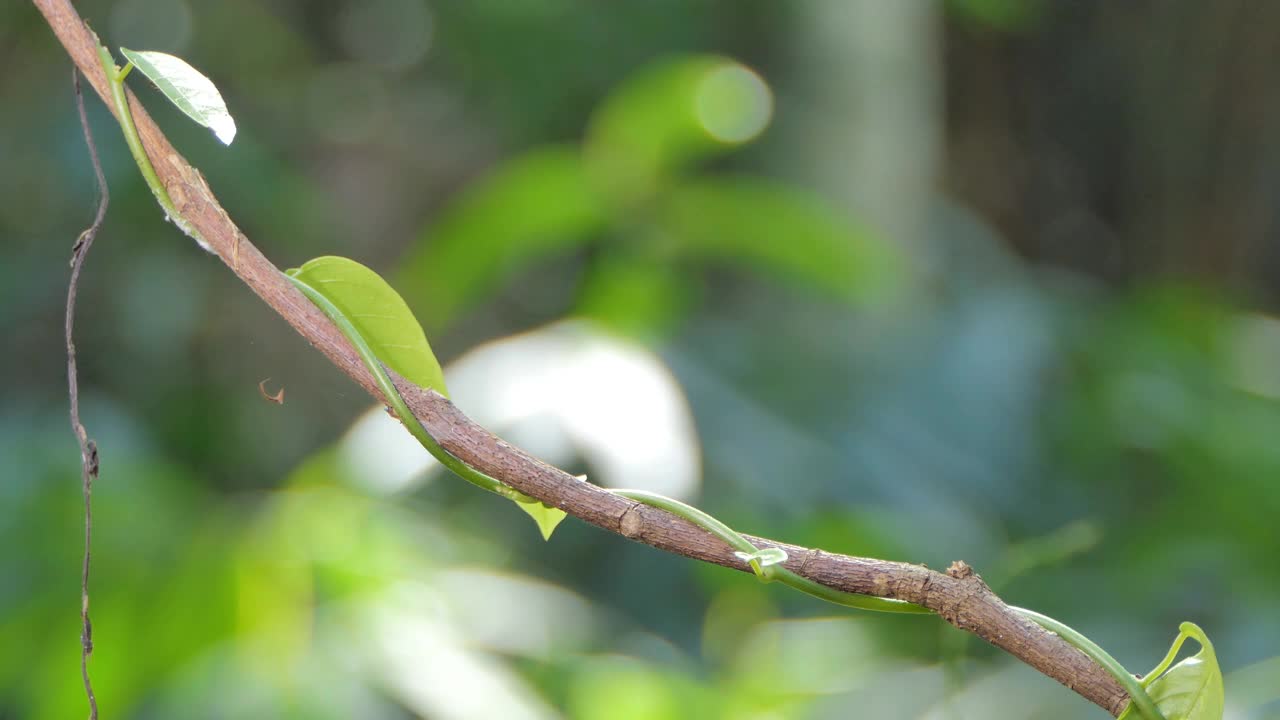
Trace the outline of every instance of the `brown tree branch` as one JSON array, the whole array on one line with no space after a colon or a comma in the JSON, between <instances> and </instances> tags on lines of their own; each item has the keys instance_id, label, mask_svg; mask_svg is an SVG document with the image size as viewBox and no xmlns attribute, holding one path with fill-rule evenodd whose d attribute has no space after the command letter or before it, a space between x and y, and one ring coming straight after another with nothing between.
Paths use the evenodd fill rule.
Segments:
<instances>
[{"instance_id":1,"label":"brown tree branch","mask_svg":"<svg viewBox=\"0 0 1280 720\"><path fill-rule=\"evenodd\" d=\"M787 567L798 574L840 591L908 601L930 608L954 626L973 633L1060 682L1117 717L1129 700L1119 684L1078 650L1012 611L964 563L956 563L944 574L911 564L835 554L748 536L759 547L780 547L788 551ZM444 397L415 386L392 374L399 390L420 421L444 448L469 464L526 494L601 528L675 554L747 572L749 568L732 554L732 549L696 525L658 509L619 497L527 455L472 422ZM375 398L382 398L354 349L318 309L303 297L237 228L215 198L202 176L179 155L131 93L132 116L156 171L182 216L193 225L234 273L306 339ZM108 84L97 59L95 40L68 0L32 0L77 65L110 108Z\"/></svg>"}]
</instances>

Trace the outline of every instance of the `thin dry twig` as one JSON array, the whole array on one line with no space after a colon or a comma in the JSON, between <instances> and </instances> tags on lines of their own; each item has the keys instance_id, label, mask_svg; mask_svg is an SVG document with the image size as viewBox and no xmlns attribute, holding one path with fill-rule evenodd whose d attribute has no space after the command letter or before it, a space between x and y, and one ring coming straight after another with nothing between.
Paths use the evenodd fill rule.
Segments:
<instances>
[{"instance_id":1,"label":"thin dry twig","mask_svg":"<svg viewBox=\"0 0 1280 720\"><path fill-rule=\"evenodd\" d=\"M264 400L280 405L284 404L285 389L282 386L277 393L271 394L268 393L265 386L271 378L266 378L257 385L261 396Z\"/></svg>"},{"instance_id":2,"label":"thin dry twig","mask_svg":"<svg viewBox=\"0 0 1280 720\"><path fill-rule=\"evenodd\" d=\"M90 720L98 720L98 707L88 670L88 660L93 651L92 628L89 611L89 585L91 560L92 516L91 499L92 485L99 475L99 459L96 443L89 437L80 419L76 351L73 339L74 315L80 274L87 254L103 223L109 201L109 193L95 143L89 125L80 86L78 68L73 68L72 73L78 112L95 175L99 198L95 217L91 225L78 236L72 248L71 271L66 304L65 331L71 426L79 442L82 462L82 489L84 508L84 546L81 579L81 668L84 686L90 709Z\"/></svg>"}]
</instances>

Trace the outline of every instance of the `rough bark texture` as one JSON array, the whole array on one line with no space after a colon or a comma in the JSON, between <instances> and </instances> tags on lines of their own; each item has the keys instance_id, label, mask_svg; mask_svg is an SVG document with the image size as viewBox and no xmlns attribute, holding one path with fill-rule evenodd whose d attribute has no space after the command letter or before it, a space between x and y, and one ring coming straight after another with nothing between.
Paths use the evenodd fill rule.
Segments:
<instances>
[{"instance_id":1,"label":"rough bark texture","mask_svg":"<svg viewBox=\"0 0 1280 720\"><path fill-rule=\"evenodd\" d=\"M842 591L908 601L930 608L955 627L975 634L1059 682L1116 716L1126 707L1128 696L1114 679L1064 640L1021 617L1004 604L968 566L958 561L944 574L916 565L835 554L748 536L756 546L785 548L789 556L786 567L817 582ZM604 529L675 554L749 572L728 546L692 523L655 508L620 497L533 458L477 426L440 394L423 390L392 375L406 401L431 434L460 459L528 495L565 510L569 514ZM213 250L234 273L306 339L374 397L380 399L379 391L352 347L319 310L300 294L237 228L215 198L201 175L173 148L137 100L129 94L133 118L156 171L183 217L200 231ZM97 58L95 39L68 0L33 0L67 52L110 108L108 83Z\"/></svg>"}]
</instances>

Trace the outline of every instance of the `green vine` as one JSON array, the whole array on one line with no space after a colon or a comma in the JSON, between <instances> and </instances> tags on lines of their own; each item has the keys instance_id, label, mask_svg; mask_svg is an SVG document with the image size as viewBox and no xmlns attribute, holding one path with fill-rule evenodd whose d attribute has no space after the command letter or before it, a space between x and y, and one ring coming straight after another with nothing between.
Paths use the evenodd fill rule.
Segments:
<instances>
[{"instance_id":1,"label":"green vine","mask_svg":"<svg viewBox=\"0 0 1280 720\"><path fill-rule=\"evenodd\" d=\"M1108 672L1129 694L1132 703L1144 720L1167 720L1146 691L1145 686L1108 653L1095 643L1074 629L1057 620L1028 609L1010 606L1011 609L1061 637L1075 647Z\"/></svg>"},{"instance_id":2,"label":"green vine","mask_svg":"<svg viewBox=\"0 0 1280 720\"><path fill-rule=\"evenodd\" d=\"M169 219L205 249L211 251L211 247L198 231L186 221L178 211L164 185L160 180L146 152L132 116L124 81L135 65L129 61L122 69L116 65L110 51L104 46L98 45L98 56L110 88L113 106L129 150L147 185Z\"/></svg>"},{"instance_id":3,"label":"green vine","mask_svg":"<svg viewBox=\"0 0 1280 720\"><path fill-rule=\"evenodd\" d=\"M760 550L739 533L705 512L674 499L646 491L632 490L614 490L615 494L668 512L690 521L721 539L736 550L735 555L749 564L757 577L766 582L777 581L792 588L835 604L858 609L893 613L932 614L932 610L904 601L847 593L822 585L782 567L780 563L788 559L784 550L773 548L778 552L769 555L769 549Z\"/></svg>"},{"instance_id":4,"label":"green vine","mask_svg":"<svg viewBox=\"0 0 1280 720\"><path fill-rule=\"evenodd\" d=\"M419 443L444 466L457 475L476 486L516 502L530 503L535 501L498 480L470 466L443 448L425 428L409 408L364 337L355 327L348 317L324 295L300 279L286 273L287 278L332 321L353 346L381 391L387 404Z\"/></svg>"}]
</instances>

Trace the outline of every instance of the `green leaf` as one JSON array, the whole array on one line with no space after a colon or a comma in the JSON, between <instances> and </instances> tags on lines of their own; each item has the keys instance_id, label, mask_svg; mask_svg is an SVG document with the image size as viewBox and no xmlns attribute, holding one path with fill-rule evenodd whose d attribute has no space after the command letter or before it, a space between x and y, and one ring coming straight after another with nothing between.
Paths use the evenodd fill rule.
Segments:
<instances>
[{"instance_id":1,"label":"green leaf","mask_svg":"<svg viewBox=\"0 0 1280 720\"><path fill-rule=\"evenodd\" d=\"M431 349L421 327L400 295L375 272L356 262L342 257L322 256L307 262L301 268L290 270L289 274L305 282L332 302L355 326L379 360L409 381L448 396L440 366Z\"/></svg>"},{"instance_id":2,"label":"green leaf","mask_svg":"<svg viewBox=\"0 0 1280 720\"><path fill-rule=\"evenodd\" d=\"M231 143L236 133L236 126L216 86L206 77L182 59L165 53L149 51L132 51L121 47L122 54L150 79L171 102L197 123L212 130L217 138L226 146Z\"/></svg>"},{"instance_id":3,"label":"green leaf","mask_svg":"<svg viewBox=\"0 0 1280 720\"><path fill-rule=\"evenodd\" d=\"M1168 655L1143 681L1148 693L1167 720L1221 720L1224 713L1225 693L1222 675L1211 643L1201 628L1190 622L1180 624L1180 634L1175 640ZM1201 646L1200 652L1181 661L1161 674L1187 638L1195 639ZM1120 719L1139 717L1131 704Z\"/></svg>"},{"instance_id":4,"label":"green leaf","mask_svg":"<svg viewBox=\"0 0 1280 720\"><path fill-rule=\"evenodd\" d=\"M544 540L549 540L556 527L566 516L566 512L562 510L537 501L529 502L522 502L516 501L516 505L523 511L532 517L537 524Z\"/></svg>"},{"instance_id":5,"label":"green leaf","mask_svg":"<svg viewBox=\"0 0 1280 720\"><path fill-rule=\"evenodd\" d=\"M499 481L472 467L443 448L415 418L382 369L383 364L420 386L446 393L441 371L422 330L401 297L373 271L346 258L327 256L314 259L286 273L306 296L318 304L360 352L361 358L377 381L388 403L416 439L439 461L454 473L480 487L511 499L538 524L545 540L566 515L564 511L527 498Z\"/></svg>"},{"instance_id":6,"label":"green leaf","mask_svg":"<svg viewBox=\"0 0 1280 720\"><path fill-rule=\"evenodd\" d=\"M643 253L609 248L596 253L580 288L576 312L614 331L658 346L678 325L698 298L698 284L683 268L664 259L647 256Z\"/></svg>"},{"instance_id":7,"label":"green leaf","mask_svg":"<svg viewBox=\"0 0 1280 720\"><path fill-rule=\"evenodd\" d=\"M605 216L587 177L577 148L562 146L548 146L528 152L505 163L453 201L434 223L426 228L416 250L408 257L400 276L407 295L422 312L427 325L435 330L455 318L459 312L528 263L580 246L604 225Z\"/></svg>"}]
</instances>

